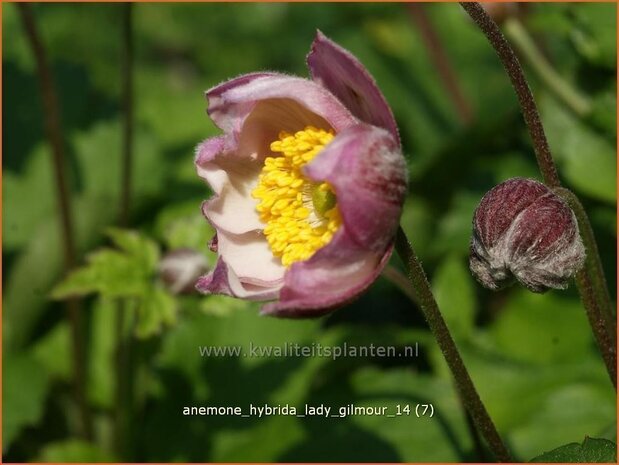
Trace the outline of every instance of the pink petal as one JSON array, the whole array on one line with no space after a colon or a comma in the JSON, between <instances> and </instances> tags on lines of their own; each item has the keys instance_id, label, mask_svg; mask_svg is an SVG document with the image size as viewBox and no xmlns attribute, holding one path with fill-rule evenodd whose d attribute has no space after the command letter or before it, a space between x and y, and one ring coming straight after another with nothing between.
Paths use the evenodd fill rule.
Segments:
<instances>
[{"instance_id":1,"label":"pink petal","mask_svg":"<svg viewBox=\"0 0 619 465\"><path fill-rule=\"evenodd\" d=\"M334 308L348 303L365 291L377 278L388 261L392 251L392 245L380 256L358 246L348 233L347 229L343 226L328 245L318 251L313 257L306 261L294 263L286 273L283 287L280 292L278 301L265 305L260 313L281 317L301 318L318 316L332 311Z\"/></svg>"},{"instance_id":2,"label":"pink petal","mask_svg":"<svg viewBox=\"0 0 619 465\"><path fill-rule=\"evenodd\" d=\"M318 31L307 59L308 66L313 79L321 84L330 91L357 117L362 121L385 129L391 133L395 139L399 143L398 129L392 112L389 106L374 79L356 57Z\"/></svg>"},{"instance_id":3,"label":"pink petal","mask_svg":"<svg viewBox=\"0 0 619 465\"><path fill-rule=\"evenodd\" d=\"M277 115L276 120L269 125L281 124L278 130L299 130L310 124L326 129L330 126L338 131L356 122L355 118L331 93L315 82L302 78L272 73L262 73L242 76L210 89L206 94L209 102L208 113L214 122L226 133L239 135L247 118L259 104L270 106L265 112L271 117ZM290 100L297 105L289 104Z\"/></svg>"},{"instance_id":4,"label":"pink petal","mask_svg":"<svg viewBox=\"0 0 619 465\"><path fill-rule=\"evenodd\" d=\"M398 226L403 202L407 188L406 163L395 140L386 130L361 123L338 134L305 168L305 175L316 181L328 181L334 189L343 221L352 239L359 245L380 255L392 241Z\"/></svg>"},{"instance_id":5,"label":"pink petal","mask_svg":"<svg viewBox=\"0 0 619 465\"><path fill-rule=\"evenodd\" d=\"M196 284L196 289L203 294L221 294L251 300L269 300L277 298L277 296L281 287L281 283L265 283L262 285L247 283L243 283L221 258L219 258L215 268L211 273L200 278Z\"/></svg>"}]
</instances>

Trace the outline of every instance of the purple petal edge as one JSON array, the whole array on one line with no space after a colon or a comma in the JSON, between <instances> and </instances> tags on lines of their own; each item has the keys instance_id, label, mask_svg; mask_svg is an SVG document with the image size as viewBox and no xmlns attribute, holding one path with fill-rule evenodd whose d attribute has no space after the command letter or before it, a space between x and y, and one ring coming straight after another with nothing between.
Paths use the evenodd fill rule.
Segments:
<instances>
[{"instance_id":1,"label":"purple petal edge","mask_svg":"<svg viewBox=\"0 0 619 465\"><path fill-rule=\"evenodd\" d=\"M292 274L304 276L303 280L312 279L311 273L304 269L304 264L309 264L314 257L307 262L302 262L293 265L286 275L284 287L280 292L280 300L264 305L260 313L264 315L288 318L311 318L324 315L353 301L366 291L378 277L388 262L393 250L393 244L391 244L380 259L376 256L377 264L362 279L356 280L353 286L345 287L336 293L331 292L323 295L315 293L310 296L301 294L299 289L293 288L290 284Z\"/></svg>"},{"instance_id":2,"label":"purple petal edge","mask_svg":"<svg viewBox=\"0 0 619 465\"><path fill-rule=\"evenodd\" d=\"M380 255L393 239L398 226L402 207L407 189L407 177L406 164L398 145L389 132L380 128L363 124L359 124L338 134L330 144L311 162L305 168L305 174L316 182L327 181L334 189L343 221L351 237L362 247Z\"/></svg>"},{"instance_id":3,"label":"purple petal edge","mask_svg":"<svg viewBox=\"0 0 619 465\"><path fill-rule=\"evenodd\" d=\"M355 56L325 36L320 30L317 34L307 58L308 68L313 79L321 84L338 98L356 117L365 122L385 129L391 133L399 144L400 142L397 125L390 107L377 85L373 77Z\"/></svg>"}]
</instances>

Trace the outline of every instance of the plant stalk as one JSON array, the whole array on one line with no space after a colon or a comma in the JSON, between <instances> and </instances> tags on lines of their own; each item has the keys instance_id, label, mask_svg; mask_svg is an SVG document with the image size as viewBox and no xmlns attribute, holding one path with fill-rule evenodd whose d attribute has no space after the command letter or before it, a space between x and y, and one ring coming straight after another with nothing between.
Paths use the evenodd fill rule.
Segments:
<instances>
[{"instance_id":1,"label":"plant stalk","mask_svg":"<svg viewBox=\"0 0 619 465\"><path fill-rule=\"evenodd\" d=\"M459 2L462 6L484 33L494 48L508 74L517 95L527 127L531 135L538 164L545 183L550 187L557 187L561 185L535 102L521 66L514 52L497 25L478 2Z\"/></svg>"},{"instance_id":2,"label":"plant stalk","mask_svg":"<svg viewBox=\"0 0 619 465\"><path fill-rule=\"evenodd\" d=\"M65 155L63 135L59 105L51 70L49 66L46 51L40 36L32 10L31 5L18 2L17 6L26 35L35 60L43 106L43 114L45 134L51 149L53 172L60 223L60 228L65 269L66 274L73 269L77 262L70 197L65 174ZM72 350L74 378L74 394L79 414L79 434L86 439L92 438L92 420L86 397L86 349L85 344L83 315L80 301L76 298L70 298L65 303L71 331Z\"/></svg>"},{"instance_id":3,"label":"plant stalk","mask_svg":"<svg viewBox=\"0 0 619 465\"><path fill-rule=\"evenodd\" d=\"M497 25L478 2L460 2L462 6L484 33L494 48L509 76L518 98L528 130L531 136L539 168L545 183L551 188L564 196L577 216L582 239L587 253L586 266L576 275L576 282L598 345L613 383L616 388L616 361L616 328L613 305L610 299L593 231L585 211L577 197L566 189L562 188L534 99L516 55Z\"/></svg>"},{"instance_id":4,"label":"plant stalk","mask_svg":"<svg viewBox=\"0 0 619 465\"><path fill-rule=\"evenodd\" d=\"M473 383L439 309L424 271L413 249L404 232L400 226L397 233L395 245L396 250L408 268L408 276L414 288L418 301L430 328L437 341L454 379L459 393L478 430L485 440L498 462L510 462L512 459L484 405Z\"/></svg>"},{"instance_id":5,"label":"plant stalk","mask_svg":"<svg viewBox=\"0 0 619 465\"><path fill-rule=\"evenodd\" d=\"M442 42L440 37L426 12L424 4L408 3L407 6L411 17L418 29L431 59L438 72L438 74L447 93L450 97L454 107L461 121L465 125L470 124L474 116L472 106L466 97L460 85L448 55Z\"/></svg>"}]
</instances>

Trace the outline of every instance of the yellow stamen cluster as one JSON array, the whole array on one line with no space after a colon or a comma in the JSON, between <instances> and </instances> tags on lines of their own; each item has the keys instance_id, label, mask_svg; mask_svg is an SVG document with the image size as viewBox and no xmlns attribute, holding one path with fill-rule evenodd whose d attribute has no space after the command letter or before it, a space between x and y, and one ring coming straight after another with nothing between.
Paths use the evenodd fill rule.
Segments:
<instances>
[{"instance_id":1,"label":"yellow stamen cluster","mask_svg":"<svg viewBox=\"0 0 619 465\"><path fill-rule=\"evenodd\" d=\"M288 266L295 262L309 259L316 251L328 243L341 224L341 219L331 187L326 183L315 184L301 173L302 167L312 160L334 137L333 132L306 126L304 130L292 134L281 132L278 140L271 143L270 148L274 155L266 158L256 187L252 192L252 196L260 201L256 208L260 216L261 221L265 223L264 234L274 255L280 257L283 265Z\"/></svg>"}]
</instances>

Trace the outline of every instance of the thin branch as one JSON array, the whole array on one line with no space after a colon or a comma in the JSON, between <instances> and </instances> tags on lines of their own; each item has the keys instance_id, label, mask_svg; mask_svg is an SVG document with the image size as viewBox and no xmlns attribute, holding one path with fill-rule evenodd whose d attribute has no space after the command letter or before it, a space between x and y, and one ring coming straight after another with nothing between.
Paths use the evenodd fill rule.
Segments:
<instances>
[{"instance_id":1,"label":"thin branch","mask_svg":"<svg viewBox=\"0 0 619 465\"><path fill-rule=\"evenodd\" d=\"M459 393L479 432L484 438L497 461L504 462L512 461L511 457L483 403L473 383L452 337L439 309L424 271L413 249L404 232L400 226L397 233L395 246L398 253L406 265L409 272L409 276L422 310L430 328L435 337L455 381Z\"/></svg>"},{"instance_id":2,"label":"thin branch","mask_svg":"<svg viewBox=\"0 0 619 465\"><path fill-rule=\"evenodd\" d=\"M523 113L524 118L532 138L537 161L545 183L550 187L557 187L561 185L534 99L525 77L521 66L511 47L501 32L498 26L490 17L478 2L460 2L461 5L483 32L491 43L505 68L515 90Z\"/></svg>"},{"instance_id":3,"label":"thin branch","mask_svg":"<svg viewBox=\"0 0 619 465\"><path fill-rule=\"evenodd\" d=\"M418 28L423 41L445 89L450 97L462 123L468 125L473 119L473 111L472 106L466 97L461 87L448 55L440 37L426 12L423 4L412 3L408 3L407 7L411 17Z\"/></svg>"},{"instance_id":4,"label":"thin branch","mask_svg":"<svg viewBox=\"0 0 619 465\"><path fill-rule=\"evenodd\" d=\"M77 262L69 191L65 174L65 156L63 136L59 106L52 75L48 62L45 49L40 37L30 4L18 3L17 6L27 38L35 59L43 106L43 113L45 132L51 150L54 180L60 223L61 238L66 272L74 268ZM71 329L75 397L80 415L80 434L86 438L92 438L92 421L86 398L86 366L83 321L80 301L76 299L70 299L65 302Z\"/></svg>"}]
</instances>

